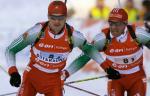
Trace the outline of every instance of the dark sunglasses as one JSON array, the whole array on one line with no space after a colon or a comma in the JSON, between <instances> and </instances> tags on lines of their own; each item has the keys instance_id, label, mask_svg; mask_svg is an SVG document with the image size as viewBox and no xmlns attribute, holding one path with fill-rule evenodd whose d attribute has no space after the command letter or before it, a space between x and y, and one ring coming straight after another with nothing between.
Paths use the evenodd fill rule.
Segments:
<instances>
[{"instance_id":1,"label":"dark sunglasses","mask_svg":"<svg viewBox=\"0 0 150 96\"><path fill-rule=\"evenodd\" d=\"M63 15L59 16L51 15L50 16L49 15L50 19L55 20L63 20L67 17Z\"/></svg>"},{"instance_id":2,"label":"dark sunglasses","mask_svg":"<svg viewBox=\"0 0 150 96\"><path fill-rule=\"evenodd\" d=\"M124 22L114 22L110 21L109 24L111 26L119 26L126 25L126 23Z\"/></svg>"}]
</instances>

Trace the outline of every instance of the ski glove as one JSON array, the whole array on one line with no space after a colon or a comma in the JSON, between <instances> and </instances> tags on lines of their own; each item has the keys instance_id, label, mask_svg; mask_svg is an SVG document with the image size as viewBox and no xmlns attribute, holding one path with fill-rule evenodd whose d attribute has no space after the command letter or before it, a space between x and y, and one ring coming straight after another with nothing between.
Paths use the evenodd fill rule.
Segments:
<instances>
[{"instance_id":1,"label":"ski glove","mask_svg":"<svg viewBox=\"0 0 150 96\"><path fill-rule=\"evenodd\" d=\"M61 73L61 80L66 81L66 80L69 76L69 72L67 70L63 70Z\"/></svg>"},{"instance_id":2,"label":"ski glove","mask_svg":"<svg viewBox=\"0 0 150 96\"><path fill-rule=\"evenodd\" d=\"M108 75L108 78L110 79L117 80L115 79L120 79L120 77L121 77L119 72L116 70L110 67L105 70Z\"/></svg>"},{"instance_id":3,"label":"ski glove","mask_svg":"<svg viewBox=\"0 0 150 96\"><path fill-rule=\"evenodd\" d=\"M21 82L21 77L19 73L17 72L13 72L15 73L10 74L10 83L12 86L19 87Z\"/></svg>"},{"instance_id":4,"label":"ski glove","mask_svg":"<svg viewBox=\"0 0 150 96\"><path fill-rule=\"evenodd\" d=\"M64 83L66 80L70 75L68 71L67 70L63 70L62 72L61 70L61 85L64 86Z\"/></svg>"}]
</instances>

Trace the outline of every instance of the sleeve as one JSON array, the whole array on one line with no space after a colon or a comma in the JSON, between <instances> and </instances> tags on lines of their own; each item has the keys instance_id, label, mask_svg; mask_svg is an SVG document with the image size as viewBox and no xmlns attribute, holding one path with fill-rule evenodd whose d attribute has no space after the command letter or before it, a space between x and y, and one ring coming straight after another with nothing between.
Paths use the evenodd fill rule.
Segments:
<instances>
[{"instance_id":1,"label":"sleeve","mask_svg":"<svg viewBox=\"0 0 150 96\"><path fill-rule=\"evenodd\" d=\"M77 47L81 48L84 44L86 41L85 37L84 36L81 32L75 30L73 33L72 39L73 43L74 48L75 47Z\"/></svg>"},{"instance_id":2,"label":"sleeve","mask_svg":"<svg viewBox=\"0 0 150 96\"><path fill-rule=\"evenodd\" d=\"M107 68L111 67L111 66L113 62L109 60L106 58L106 59L102 64L101 62L100 67L103 67L101 68L105 71Z\"/></svg>"},{"instance_id":3,"label":"sleeve","mask_svg":"<svg viewBox=\"0 0 150 96\"><path fill-rule=\"evenodd\" d=\"M71 75L78 71L79 70L86 64L87 64L87 63L90 59L91 58L86 55L82 53L79 57L74 60L66 69L69 73Z\"/></svg>"},{"instance_id":4,"label":"sleeve","mask_svg":"<svg viewBox=\"0 0 150 96\"><path fill-rule=\"evenodd\" d=\"M85 44L84 41L85 43L85 39L81 39L80 35L79 37L78 35L78 40L83 40L80 42L81 41L76 42L79 43L75 45L82 46L80 48L83 52L79 57L72 62L66 70L70 73L68 74L73 74L74 73L80 69L91 59L95 60L97 63L102 64L100 63L104 62L104 60L100 53L93 45L86 42Z\"/></svg>"},{"instance_id":5,"label":"sleeve","mask_svg":"<svg viewBox=\"0 0 150 96\"><path fill-rule=\"evenodd\" d=\"M148 33L145 29L140 27L136 27L135 33L137 37L137 40L144 45L150 49L150 33Z\"/></svg>"},{"instance_id":6,"label":"sleeve","mask_svg":"<svg viewBox=\"0 0 150 96\"><path fill-rule=\"evenodd\" d=\"M102 32L98 34L97 34L94 39L92 43L93 43L93 44L99 51L103 51L104 48L106 43L106 35ZM104 60L100 60L104 62L100 63L99 62L100 67L101 67L105 70L109 65L110 67L110 65L112 62L108 62L107 58L106 60L102 59ZM110 63L110 64L109 64L109 63Z\"/></svg>"},{"instance_id":7,"label":"sleeve","mask_svg":"<svg viewBox=\"0 0 150 96\"><path fill-rule=\"evenodd\" d=\"M104 33L102 31L101 33L97 34L94 39L93 42L92 42L95 47L100 51L102 51L104 49L106 42L106 37Z\"/></svg>"},{"instance_id":8,"label":"sleeve","mask_svg":"<svg viewBox=\"0 0 150 96\"><path fill-rule=\"evenodd\" d=\"M22 50L27 46L32 44L32 42L33 44L35 40L38 35L38 34L40 31L42 27L42 26L41 24L37 24L31 28L17 38L7 47L5 52L6 62L8 66L8 73L10 74L17 71L17 68L15 67L16 65L16 59L15 55L18 54L16 53Z\"/></svg>"}]
</instances>

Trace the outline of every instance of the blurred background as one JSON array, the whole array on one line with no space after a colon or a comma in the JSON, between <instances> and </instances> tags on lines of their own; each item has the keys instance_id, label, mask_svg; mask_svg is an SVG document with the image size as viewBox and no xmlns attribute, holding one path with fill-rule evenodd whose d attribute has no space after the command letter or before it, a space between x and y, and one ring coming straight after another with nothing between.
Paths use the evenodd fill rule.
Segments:
<instances>
[{"instance_id":1,"label":"blurred background","mask_svg":"<svg viewBox=\"0 0 150 96\"><path fill-rule=\"evenodd\" d=\"M53 0L0 0L0 42L1 40L0 47L0 96L3 94L8 93L17 92L18 88L14 88L9 85L9 77L7 73L6 74L7 67L5 59L5 54L4 56L5 49L12 41L24 32L29 28L35 25L36 23L47 20L47 10L49 3ZM71 25L75 27L75 29L81 31L89 42L91 42L95 35L99 33L101 29L107 26L107 20L110 10L115 7L121 7L126 9L128 13L129 17L129 22L130 24L134 24L138 26L143 26L144 21L143 19L145 15L145 14L149 13L150 9L150 1L148 0L94 0L67 0L68 13L68 17L67 22ZM104 71L92 60L78 72L71 76L67 81L69 81L87 78L103 75L105 75ZM91 81L88 81L80 83L74 84L74 86L81 87L79 88L85 89L100 95L101 96L107 96L107 78L102 78ZM30 56L29 51L30 46L29 46L17 54L16 59L17 63L17 67L19 68L20 73L22 73L28 63L29 57ZM70 96L70 94L72 94L71 96L94 96L80 90L78 90L65 86L65 91L64 96ZM144 64L146 72L148 77L150 76L150 51L146 48L144 48ZM74 60L81 52L79 49L75 48L68 58L67 65L68 66L72 60ZM150 92L148 89L147 91L147 96L150 96ZM8 95L11 96L15 96L15 94L11 94L13 95ZM43 96L40 94L36 95L39 96ZM148 88L150 84L148 82Z\"/></svg>"}]
</instances>

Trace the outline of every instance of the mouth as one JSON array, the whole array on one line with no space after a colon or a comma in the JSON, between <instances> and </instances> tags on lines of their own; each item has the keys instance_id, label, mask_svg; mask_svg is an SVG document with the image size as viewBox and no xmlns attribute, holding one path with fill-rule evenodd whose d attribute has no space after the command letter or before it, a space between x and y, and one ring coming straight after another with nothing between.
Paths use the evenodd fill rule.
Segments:
<instances>
[{"instance_id":1,"label":"mouth","mask_svg":"<svg viewBox=\"0 0 150 96\"><path fill-rule=\"evenodd\" d=\"M114 32L112 32L112 34L114 37L118 37L119 35L116 31Z\"/></svg>"},{"instance_id":2,"label":"mouth","mask_svg":"<svg viewBox=\"0 0 150 96\"><path fill-rule=\"evenodd\" d=\"M55 27L59 27L61 25L59 24L54 24Z\"/></svg>"}]
</instances>

